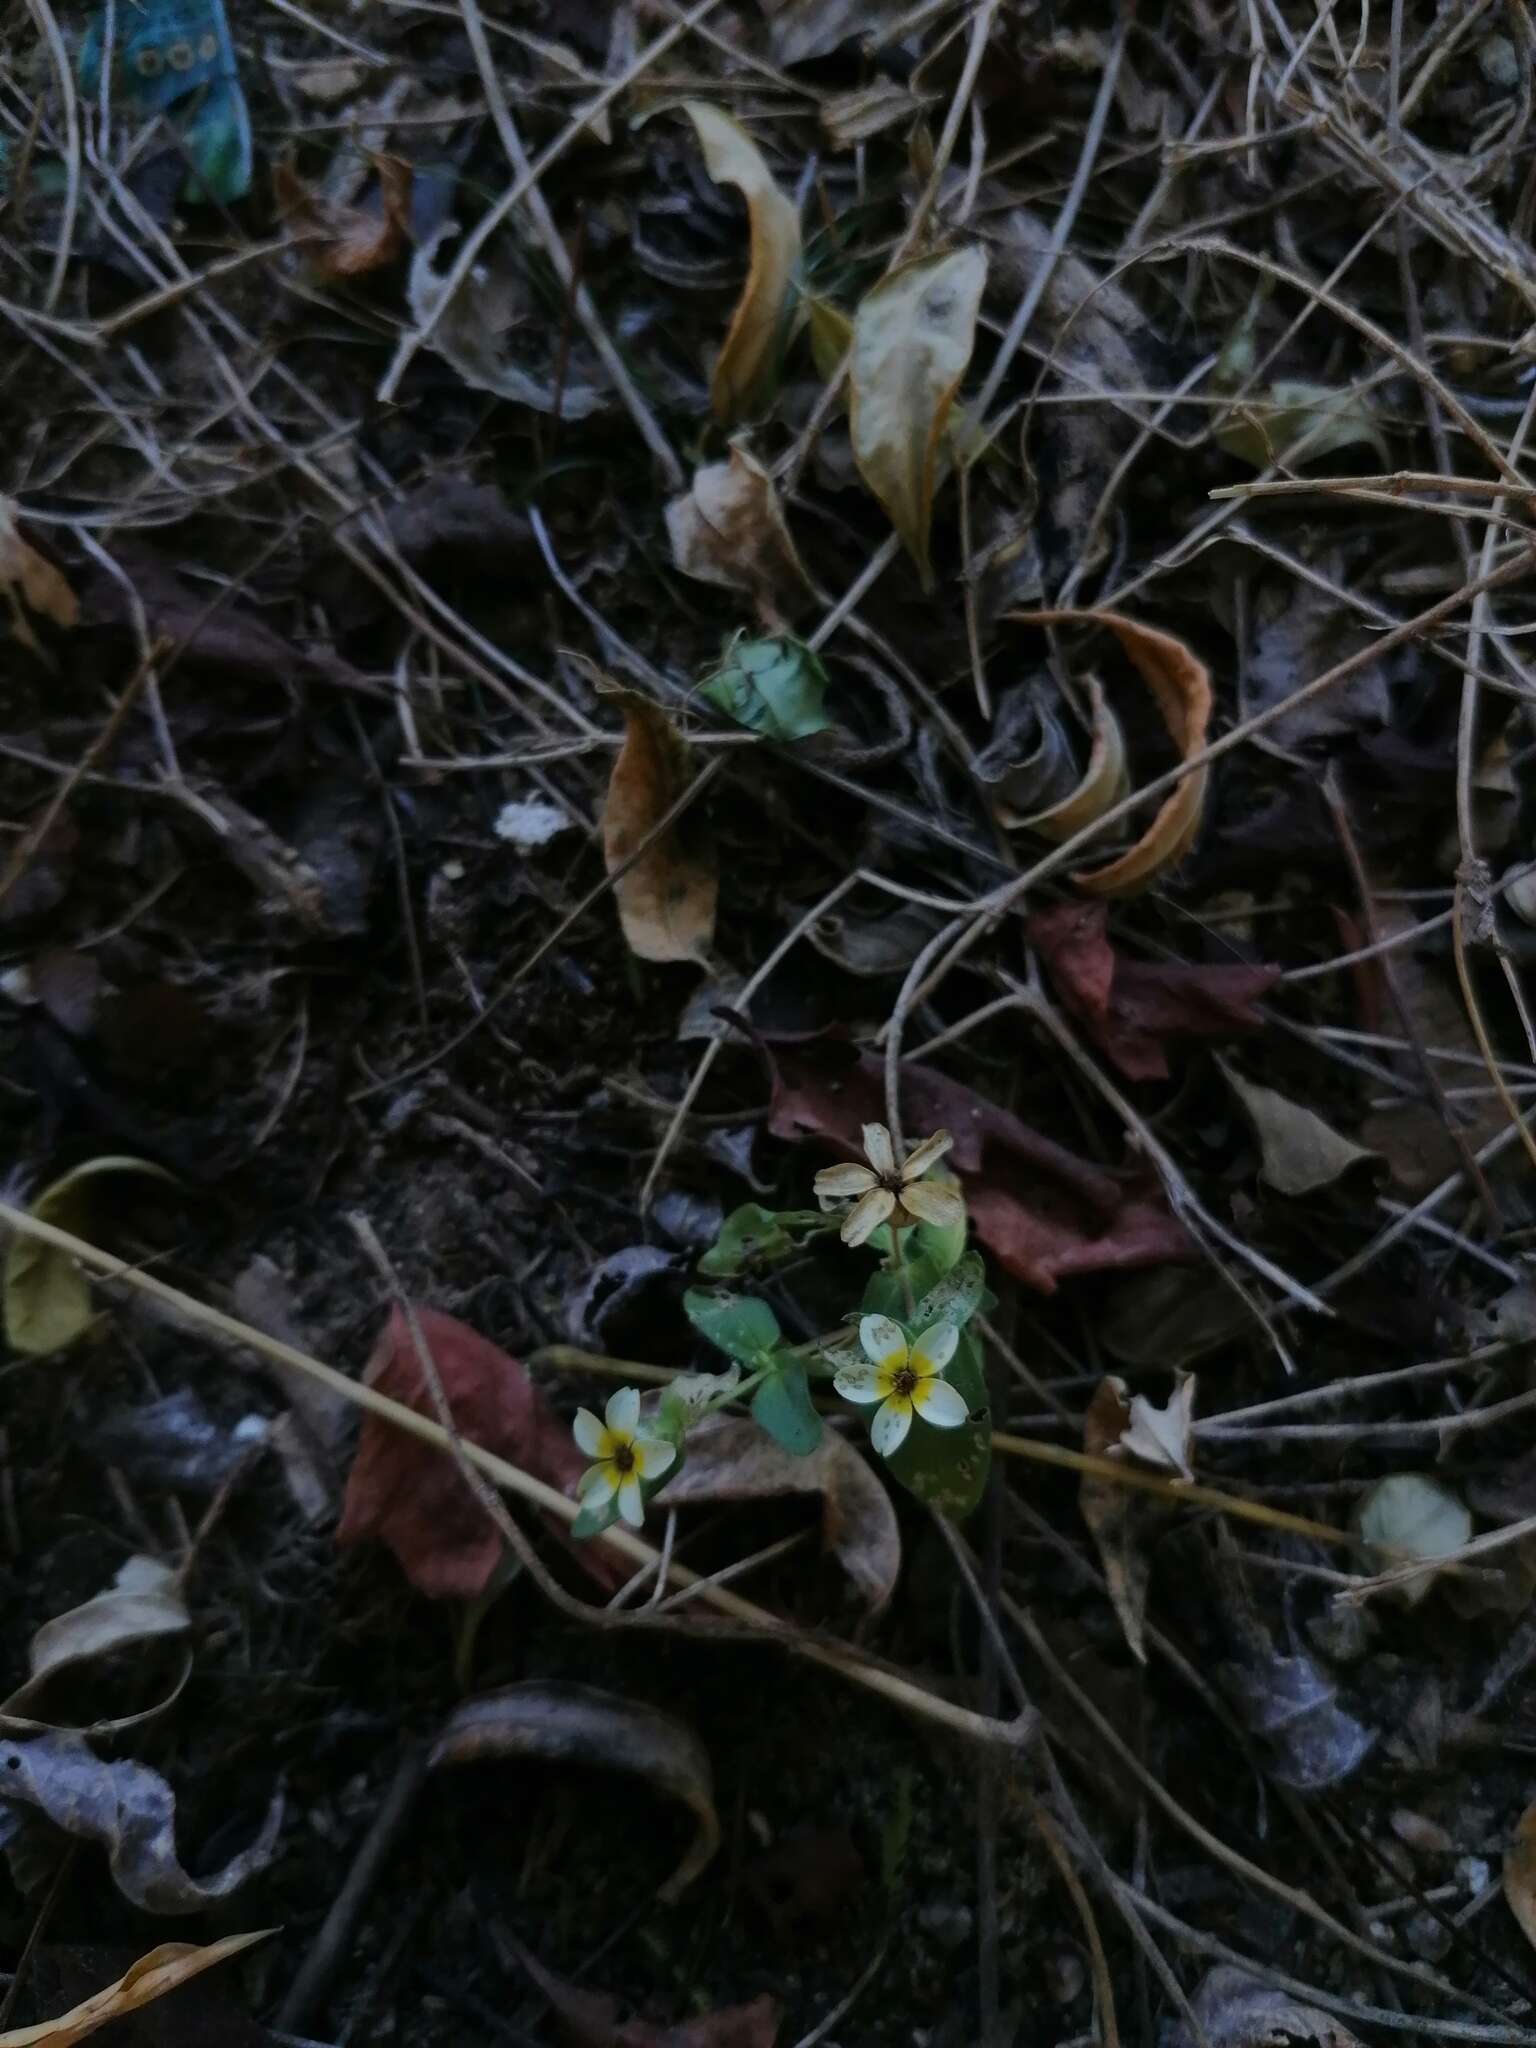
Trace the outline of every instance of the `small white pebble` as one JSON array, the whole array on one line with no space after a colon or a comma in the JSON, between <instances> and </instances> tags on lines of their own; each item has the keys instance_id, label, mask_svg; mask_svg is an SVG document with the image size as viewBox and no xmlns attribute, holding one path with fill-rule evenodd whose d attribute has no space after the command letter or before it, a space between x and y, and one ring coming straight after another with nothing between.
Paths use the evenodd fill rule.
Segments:
<instances>
[{"instance_id":1,"label":"small white pebble","mask_svg":"<svg viewBox=\"0 0 1536 2048\"><path fill-rule=\"evenodd\" d=\"M573 829L571 821L563 809L549 801L537 797L506 802L495 821L494 829L498 837L524 852L546 844L560 833Z\"/></svg>"},{"instance_id":2,"label":"small white pebble","mask_svg":"<svg viewBox=\"0 0 1536 2048\"><path fill-rule=\"evenodd\" d=\"M1455 1876L1473 1897L1479 1896L1489 1885L1491 1878L1491 1868L1487 1859L1468 1855L1460 1858L1455 1865Z\"/></svg>"}]
</instances>

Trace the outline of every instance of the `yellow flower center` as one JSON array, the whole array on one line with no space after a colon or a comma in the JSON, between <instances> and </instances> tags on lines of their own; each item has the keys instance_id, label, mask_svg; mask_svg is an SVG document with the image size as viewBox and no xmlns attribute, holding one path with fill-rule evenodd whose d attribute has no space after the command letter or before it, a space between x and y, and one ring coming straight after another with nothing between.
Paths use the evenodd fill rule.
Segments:
<instances>
[{"instance_id":1,"label":"yellow flower center","mask_svg":"<svg viewBox=\"0 0 1536 2048\"><path fill-rule=\"evenodd\" d=\"M610 1461L619 1472L627 1474L635 1468L635 1458L632 1446L627 1443L621 1443L612 1449Z\"/></svg>"},{"instance_id":2,"label":"yellow flower center","mask_svg":"<svg viewBox=\"0 0 1536 2048\"><path fill-rule=\"evenodd\" d=\"M918 1382L918 1375L909 1364L897 1369L891 1379L891 1396L899 1400L906 1400L910 1399Z\"/></svg>"}]
</instances>

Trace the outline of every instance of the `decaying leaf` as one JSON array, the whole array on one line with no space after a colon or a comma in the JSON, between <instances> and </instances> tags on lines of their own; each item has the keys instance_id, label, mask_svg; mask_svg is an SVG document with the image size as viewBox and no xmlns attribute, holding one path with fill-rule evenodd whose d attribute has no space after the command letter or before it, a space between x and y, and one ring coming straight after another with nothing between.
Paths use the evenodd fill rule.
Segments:
<instances>
[{"instance_id":1,"label":"decaying leaf","mask_svg":"<svg viewBox=\"0 0 1536 2048\"><path fill-rule=\"evenodd\" d=\"M1055 698L1039 681L1011 687L996 704L990 741L973 758L970 771L997 822L1007 828L1021 826L1029 815L1068 799L1077 781L1071 741Z\"/></svg>"},{"instance_id":2,"label":"decaying leaf","mask_svg":"<svg viewBox=\"0 0 1536 2048\"><path fill-rule=\"evenodd\" d=\"M84 1603L44 1623L34 1635L28 1654L29 1678L0 1707L0 1716L8 1720L39 1718L38 1704L49 1679L70 1668L129 1649L184 1636L191 1627L179 1573L159 1559L140 1554L129 1558L119 1570L111 1586Z\"/></svg>"},{"instance_id":3,"label":"decaying leaf","mask_svg":"<svg viewBox=\"0 0 1536 2048\"><path fill-rule=\"evenodd\" d=\"M777 2000L765 1992L746 2006L719 2008L674 2025L656 2024L637 2018L621 2021L622 2002L612 1995L570 1983L551 1972L508 1931L505 1938L527 1972L552 2007L569 2048L774 2048L778 2037L780 2010Z\"/></svg>"},{"instance_id":4,"label":"decaying leaf","mask_svg":"<svg viewBox=\"0 0 1536 2048\"><path fill-rule=\"evenodd\" d=\"M1511 1911L1528 1941L1536 1948L1536 1801L1532 1801L1522 1814L1504 1854L1502 1871L1504 1895Z\"/></svg>"},{"instance_id":5,"label":"decaying leaf","mask_svg":"<svg viewBox=\"0 0 1536 2048\"><path fill-rule=\"evenodd\" d=\"M1129 785L1124 737L1097 678L1089 677L1087 683L1092 721L1089 758L1080 780L1070 794L1047 808L1017 819L999 814L1004 826L1018 824L1058 844L1102 815L1126 795Z\"/></svg>"},{"instance_id":6,"label":"decaying leaf","mask_svg":"<svg viewBox=\"0 0 1536 2048\"><path fill-rule=\"evenodd\" d=\"M771 476L741 444L733 443L728 460L696 470L690 489L671 500L665 512L676 567L698 580L749 593L772 614L778 610L790 617L803 608L810 594L807 580L791 539Z\"/></svg>"},{"instance_id":7,"label":"decaying leaf","mask_svg":"<svg viewBox=\"0 0 1536 2048\"><path fill-rule=\"evenodd\" d=\"M973 246L907 263L882 280L862 300L856 312L850 380L850 426L854 456L865 482L886 512L918 568L925 588L932 588L929 535L944 432L958 388L970 361L987 269L985 250Z\"/></svg>"},{"instance_id":8,"label":"decaying leaf","mask_svg":"<svg viewBox=\"0 0 1536 2048\"><path fill-rule=\"evenodd\" d=\"M65 629L76 625L79 605L63 575L22 537L16 523L16 507L10 499L0 495L0 594L8 611L11 637L35 651L39 645L27 614L49 619Z\"/></svg>"},{"instance_id":9,"label":"decaying leaf","mask_svg":"<svg viewBox=\"0 0 1536 2048\"><path fill-rule=\"evenodd\" d=\"M856 37L876 40L909 10L901 0L761 0L762 12L769 18L771 54L778 65L789 65L824 56Z\"/></svg>"},{"instance_id":10,"label":"decaying leaf","mask_svg":"<svg viewBox=\"0 0 1536 2048\"><path fill-rule=\"evenodd\" d=\"M1375 1745L1376 1733L1339 1705L1335 1683L1309 1654L1284 1655L1229 1585L1217 1585L1216 1605L1234 1651L1214 1671L1236 1714L1261 1745L1267 1774L1300 1791L1314 1791L1339 1782L1356 1770Z\"/></svg>"},{"instance_id":11,"label":"decaying leaf","mask_svg":"<svg viewBox=\"0 0 1536 2048\"><path fill-rule=\"evenodd\" d=\"M503 1554L502 1538L449 1456L377 1417L366 1414L348 1481L337 1541L344 1546L376 1538L393 1552L412 1584L431 1598L473 1599L484 1591ZM586 1464L566 1428L520 1364L464 1323L429 1308L415 1310L456 1425L466 1437L563 1491L571 1491ZM397 1306L377 1341L364 1373L365 1383L435 1420L437 1411L404 1315ZM617 1566L600 1545L571 1546L584 1567L603 1584L614 1585Z\"/></svg>"},{"instance_id":12,"label":"decaying leaf","mask_svg":"<svg viewBox=\"0 0 1536 2048\"><path fill-rule=\"evenodd\" d=\"M405 248L408 231L412 166L397 156L377 157L377 206L338 206L304 184L290 162L278 162L273 169L274 196L279 215L304 238L304 265L319 281L338 282L367 274L394 261Z\"/></svg>"},{"instance_id":13,"label":"decaying leaf","mask_svg":"<svg viewBox=\"0 0 1536 2048\"><path fill-rule=\"evenodd\" d=\"M682 104L695 129L709 174L715 183L734 185L746 201L749 217L750 251L748 275L711 377L711 400L716 419L730 425L749 415L764 397L785 337L791 286L802 255L798 214L792 202L780 191L754 140L732 116L704 101L688 100Z\"/></svg>"},{"instance_id":14,"label":"decaying leaf","mask_svg":"<svg viewBox=\"0 0 1536 2048\"><path fill-rule=\"evenodd\" d=\"M0 2038L0 2048L70 2048L110 2022L143 2008L224 1960L269 1937L276 1929L266 1929L227 1937L206 1946L177 1943L162 1944L138 1960L121 1978L55 2019L5 2032Z\"/></svg>"},{"instance_id":15,"label":"decaying leaf","mask_svg":"<svg viewBox=\"0 0 1536 2048\"><path fill-rule=\"evenodd\" d=\"M180 1914L201 1911L226 1898L271 1862L283 1813L283 1798L275 1796L254 1840L216 1872L195 1878L182 1867L175 1849L175 1794L160 1773L131 1760L105 1761L97 1757L78 1735L56 1731L21 1742L0 1742L0 1846L14 1854L34 1813L67 1835L103 1845L114 1882L128 1902L149 1913Z\"/></svg>"},{"instance_id":16,"label":"decaying leaf","mask_svg":"<svg viewBox=\"0 0 1536 2048\"><path fill-rule=\"evenodd\" d=\"M1147 684L1182 759L1189 760L1205 747L1212 706L1210 673L1182 640L1112 611L1059 609L1010 613L1015 622L1045 625L1077 622L1101 624L1113 632L1127 656ZM1185 776L1166 799L1142 837L1121 857L1099 869L1073 873L1073 882L1093 895L1131 895L1151 885L1186 854L1200 826L1208 772L1202 767Z\"/></svg>"},{"instance_id":17,"label":"decaying leaf","mask_svg":"<svg viewBox=\"0 0 1536 2048\"><path fill-rule=\"evenodd\" d=\"M670 1904L703 1872L719 1849L720 1835L709 1756L695 1731L682 1721L651 1706L586 1685L553 1681L527 1681L463 1701L444 1724L428 1757L431 1769L517 1759L577 1764L631 1774L690 1808L696 1823L695 1837L685 1857L656 1895Z\"/></svg>"},{"instance_id":18,"label":"decaying leaf","mask_svg":"<svg viewBox=\"0 0 1536 2048\"><path fill-rule=\"evenodd\" d=\"M815 294L806 294L805 305L812 360L817 373L825 383L837 374L853 343L854 326L851 317L833 301Z\"/></svg>"},{"instance_id":19,"label":"decaying leaf","mask_svg":"<svg viewBox=\"0 0 1536 2048\"><path fill-rule=\"evenodd\" d=\"M1204 2036L1205 2048L1364 2048L1357 2036L1340 2021L1319 2008L1297 2002L1288 1993L1265 1984L1234 1967L1222 1965L1208 1972L1195 1994L1191 2004ZM1177 2036L1178 2048L1197 2048L1197 2037L1181 2026Z\"/></svg>"},{"instance_id":20,"label":"decaying leaf","mask_svg":"<svg viewBox=\"0 0 1536 2048\"><path fill-rule=\"evenodd\" d=\"M1265 1020L1253 1005L1279 978L1278 966L1230 964L1200 965L1139 960L1118 951L1109 943L1105 905L1068 903L1036 914L1026 925L1028 940L1040 951L1053 987L1094 1044L1131 1080L1161 1080L1169 1078L1166 1042L1183 1038L1218 1039L1260 1030Z\"/></svg>"},{"instance_id":21,"label":"decaying leaf","mask_svg":"<svg viewBox=\"0 0 1536 2048\"><path fill-rule=\"evenodd\" d=\"M1153 1468L1187 1481L1193 1480L1192 1459L1193 1410L1197 1387L1195 1374L1175 1373L1175 1389L1161 1409L1140 1393L1129 1397L1127 1425L1119 1437L1107 1446L1108 1453L1130 1456ZM1123 1381L1110 1381L1123 1403L1128 1391Z\"/></svg>"},{"instance_id":22,"label":"decaying leaf","mask_svg":"<svg viewBox=\"0 0 1536 2048\"><path fill-rule=\"evenodd\" d=\"M1391 452L1375 411L1364 396L1308 381L1275 379L1264 396L1253 395L1236 403L1214 428L1214 439L1224 451L1260 469L1280 459L1290 466L1319 459L1348 446L1368 443L1376 452L1384 469L1390 465Z\"/></svg>"},{"instance_id":23,"label":"decaying leaf","mask_svg":"<svg viewBox=\"0 0 1536 2048\"><path fill-rule=\"evenodd\" d=\"M611 403L606 391L571 375L542 381L521 368L504 341L511 328L534 319L535 309L501 245L495 245L471 271L438 318L438 309L447 294L449 267L437 268L439 255L460 231L457 222L447 221L418 246L410 267L408 294L412 316L418 330L429 330L429 346L444 358L467 385L541 412L575 420L587 417Z\"/></svg>"},{"instance_id":24,"label":"decaying leaf","mask_svg":"<svg viewBox=\"0 0 1536 2048\"><path fill-rule=\"evenodd\" d=\"M1155 1497L1086 1473L1079 1486L1079 1507L1099 1553L1111 1601L1130 1650L1138 1662L1145 1663L1145 1611L1150 1581L1152 1542L1172 1510ZM1090 1455L1105 1456L1121 1441L1132 1422L1123 1382L1111 1376L1101 1381L1085 1411L1083 1447Z\"/></svg>"},{"instance_id":25,"label":"decaying leaf","mask_svg":"<svg viewBox=\"0 0 1536 2048\"><path fill-rule=\"evenodd\" d=\"M1378 1481L1364 1497L1357 1508L1357 1532L1378 1552L1378 1566L1383 1572L1412 1559L1428 1561L1450 1556L1470 1541L1474 1529L1471 1513L1461 1499L1444 1484L1426 1474L1409 1472L1390 1475ZM1403 1581L1397 1590L1408 1605L1416 1605L1428 1592L1436 1574L1426 1571Z\"/></svg>"},{"instance_id":26,"label":"decaying leaf","mask_svg":"<svg viewBox=\"0 0 1536 2048\"><path fill-rule=\"evenodd\" d=\"M687 1463L667 1488L667 1504L769 1498L791 1494L820 1493L823 1503L823 1537L873 1614L884 1608L894 1589L902 1561L899 1527L889 1494L861 1456L837 1433L824 1430L814 1451L802 1458L785 1454L754 1422L722 1417L689 1435Z\"/></svg>"},{"instance_id":27,"label":"decaying leaf","mask_svg":"<svg viewBox=\"0 0 1536 2048\"><path fill-rule=\"evenodd\" d=\"M6 1336L13 1350L39 1357L73 1345L91 1324L93 1314L90 1284L84 1272L68 1254L36 1239L16 1235L7 1246L3 1283ZM82 1163L48 1187L30 1206L31 1216L84 1238L92 1238L94 1183L104 1175L139 1174L174 1183L175 1177L157 1165L131 1157L107 1156Z\"/></svg>"},{"instance_id":28,"label":"decaying leaf","mask_svg":"<svg viewBox=\"0 0 1536 2048\"><path fill-rule=\"evenodd\" d=\"M1217 1062L1254 1126L1261 1147L1261 1178L1283 1195L1301 1196L1331 1184L1359 1162L1377 1160L1380 1156L1340 1134L1315 1112L1272 1089L1245 1079L1224 1061Z\"/></svg>"},{"instance_id":29,"label":"decaying leaf","mask_svg":"<svg viewBox=\"0 0 1536 2048\"><path fill-rule=\"evenodd\" d=\"M1193 1248L1187 1235L1145 1175L1118 1176L1090 1163L938 1070L911 1063L903 1068L903 1110L909 1130L950 1130L956 1141L946 1162L960 1178L976 1233L1009 1273L1043 1293L1053 1293L1062 1277L1187 1259ZM764 1046L774 1068L769 1130L780 1138L814 1137L845 1158L861 1154L863 1124L884 1120L883 1063L830 1033L819 1038L775 1041Z\"/></svg>"},{"instance_id":30,"label":"decaying leaf","mask_svg":"<svg viewBox=\"0 0 1536 2048\"><path fill-rule=\"evenodd\" d=\"M658 834L616 880L614 890L625 939L637 957L653 962L702 961L713 938L719 878L714 863L690 846L680 818ZM689 750L663 711L648 699L627 692L622 698L627 734L613 766L602 821L605 863L611 875L629 861L690 783Z\"/></svg>"}]
</instances>

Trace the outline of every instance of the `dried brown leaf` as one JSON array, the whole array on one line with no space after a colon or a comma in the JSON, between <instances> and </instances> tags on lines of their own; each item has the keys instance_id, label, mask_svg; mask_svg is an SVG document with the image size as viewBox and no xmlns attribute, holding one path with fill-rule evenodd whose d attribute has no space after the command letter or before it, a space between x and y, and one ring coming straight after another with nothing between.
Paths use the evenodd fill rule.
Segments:
<instances>
[{"instance_id":1,"label":"dried brown leaf","mask_svg":"<svg viewBox=\"0 0 1536 2048\"><path fill-rule=\"evenodd\" d=\"M656 962L703 961L713 936L718 892L717 866L686 836L680 819L655 836L616 880L614 890L625 939L638 958ZM602 823L605 862L611 875L629 861L690 783L689 750L663 711L649 700L629 693L622 698L627 730L611 774Z\"/></svg>"},{"instance_id":2,"label":"dried brown leaf","mask_svg":"<svg viewBox=\"0 0 1536 2048\"><path fill-rule=\"evenodd\" d=\"M141 2009L224 1960L269 1937L276 1929L267 1929L227 1937L205 1946L176 1943L162 1944L138 1960L120 1979L53 2020L9 2031L0 2036L0 2048L70 2048L106 2024Z\"/></svg>"},{"instance_id":3,"label":"dried brown leaf","mask_svg":"<svg viewBox=\"0 0 1536 2048\"><path fill-rule=\"evenodd\" d=\"M1101 682L1091 676L1087 681L1092 722L1089 759L1079 783L1069 795L1046 809L1021 819L1002 814L999 819L1005 826L1020 825L1058 844L1099 817L1125 796L1129 786L1124 738L1118 722L1107 703Z\"/></svg>"},{"instance_id":4,"label":"dried brown leaf","mask_svg":"<svg viewBox=\"0 0 1536 2048\"><path fill-rule=\"evenodd\" d=\"M1198 754L1205 746L1213 701L1209 673L1184 641L1112 611L1053 609L1009 614L1016 622L1037 624L1090 623L1107 626L1148 686L1183 760ZM1076 872L1072 881L1091 894L1111 896L1132 895L1149 886L1182 858L1199 830L1208 773L1203 767L1186 776L1168 796L1145 833L1125 854L1101 869Z\"/></svg>"},{"instance_id":5,"label":"dried brown leaf","mask_svg":"<svg viewBox=\"0 0 1536 2048\"><path fill-rule=\"evenodd\" d=\"M87 1601L47 1621L35 1632L28 1653L29 1678L0 1707L0 1715L7 1719L36 1718L36 1702L51 1677L65 1669L149 1644L185 1636L191 1626L180 1574L157 1558L138 1554L124 1561L111 1586Z\"/></svg>"},{"instance_id":6,"label":"dried brown leaf","mask_svg":"<svg viewBox=\"0 0 1536 2048\"><path fill-rule=\"evenodd\" d=\"M1315 1112L1275 1090L1245 1079L1224 1061L1217 1062L1254 1127L1261 1149L1261 1178L1282 1195L1301 1196L1333 1183L1352 1167L1364 1161L1377 1160L1380 1156L1339 1133Z\"/></svg>"},{"instance_id":7,"label":"dried brown leaf","mask_svg":"<svg viewBox=\"0 0 1536 2048\"><path fill-rule=\"evenodd\" d=\"M696 1822L695 1838L683 1860L656 1895L670 1904L702 1873L717 1852L721 1838L709 1756L696 1732L682 1721L651 1706L591 1686L557 1681L528 1681L465 1700L446 1720L429 1755L431 1769L521 1758L576 1764L633 1774L688 1807Z\"/></svg>"},{"instance_id":8,"label":"dried brown leaf","mask_svg":"<svg viewBox=\"0 0 1536 2048\"><path fill-rule=\"evenodd\" d=\"M16 526L16 507L11 500L0 495L0 592L9 613L11 636L34 651L39 645L27 614L50 619L60 627L72 628L78 620L78 606L73 593L60 571L25 540Z\"/></svg>"},{"instance_id":9,"label":"dried brown leaf","mask_svg":"<svg viewBox=\"0 0 1536 2048\"><path fill-rule=\"evenodd\" d=\"M667 1503L773 1498L789 1494L819 1493L823 1499L823 1538L859 1591L872 1615L884 1608L894 1590L902 1562L899 1523L888 1492L857 1451L832 1431L823 1431L817 1448L808 1457L786 1455L754 1422L722 1417L689 1434L687 1462L667 1487Z\"/></svg>"},{"instance_id":10,"label":"dried brown leaf","mask_svg":"<svg viewBox=\"0 0 1536 2048\"><path fill-rule=\"evenodd\" d=\"M277 162L271 175L277 212L305 241L304 262L311 275L324 282L338 282L361 276L394 262L406 247L413 167L398 157L380 156L374 159L378 180L378 208L336 205L304 184L290 162Z\"/></svg>"},{"instance_id":11,"label":"dried brown leaf","mask_svg":"<svg viewBox=\"0 0 1536 2048\"><path fill-rule=\"evenodd\" d=\"M747 203L751 246L748 274L711 378L711 401L716 418L728 426L749 415L763 398L783 343L791 288L802 252L798 212L778 187L754 140L732 116L704 101L688 100L682 104L695 129L709 174L715 183L735 185Z\"/></svg>"},{"instance_id":12,"label":"dried brown leaf","mask_svg":"<svg viewBox=\"0 0 1536 2048\"><path fill-rule=\"evenodd\" d=\"M1092 1475L1084 1475L1079 1488L1079 1507L1101 1557L1110 1598L1130 1650L1139 1662L1145 1663L1145 1611L1151 1572L1150 1535L1167 1510L1149 1496ZM1099 1384L1084 1414L1084 1450L1091 1455L1106 1456L1121 1440L1132 1422L1124 1381L1108 1375Z\"/></svg>"},{"instance_id":13,"label":"dried brown leaf","mask_svg":"<svg viewBox=\"0 0 1536 2048\"><path fill-rule=\"evenodd\" d=\"M791 616L804 606L810 594L807 578L794 548L771 476L743 446L733 443L728 461L708 465L696 471L690 489L671 500L666 511L668 531L678 570L701 581L749 593L764 606Z\"/></svg>"},{"instance_id":14,"label":"dried brown leaf","mask_svg":"<svg viewBox=\"0 0 1536 2048\"><path fill-rule=\"evenodd\" d=\"M1316 2007L1297 2002L1287 1992L1265 1984L1234 1967L1224 1965L1212 1970L1198 1988L1192 2003L1207 2048L1364 2048L1356 2035L1333 2016ZM1182 2028L1178 2036L1179 2048L1196 2048L1197 2037Z\"/></svg>"},{"instance_id":15,"label":"dried brown leaf","mask_svg":"<svg viewBox=\"0 0 1536 2048\"><path fill-rule=\"evenodd\" d=\"M850 427L854 457L865 482L885 510L919 570L925 589L933 584L928 538L942 442L956 393L970 361L987 269L986 251L975 245L909 262L880 281L862 300L855 315L850 384Z\"/></svg>"}]
</instances>

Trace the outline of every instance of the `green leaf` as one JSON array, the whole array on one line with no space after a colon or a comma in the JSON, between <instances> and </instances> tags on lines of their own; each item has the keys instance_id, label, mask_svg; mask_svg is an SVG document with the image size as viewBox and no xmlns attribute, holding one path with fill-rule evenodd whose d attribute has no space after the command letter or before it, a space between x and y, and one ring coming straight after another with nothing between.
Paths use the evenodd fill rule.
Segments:
<instances>
[{"instance_id":1,"label":"green leaf","mask_svg":"<svg viewBox=\"0 0 1536 2048\"><path fill-rule=\"evenodd\" d=\"M12 1237L6 1253L3 1278L4 1316L7 1339L14 1350L35 1357L59 1351L76 1342L94 1320L89 1278L68 1253L49 1244L19 1234ZM175 1176L150 1162L127 1156L106 1156L85 1162L48 1187L30 1207L31 1216L83 1238L92 1237L95 1180L103 1175L132 1173L175 1183Z\"/></svg>"},{"instance_id":2,"label":"green leaf","mask_svg":"<svg viewBox=\"0 0 1536 2048\"><path fill-rule=\"evenodd\" d=\"M780 1341L780 1328L772 1309L762 1300L723 1289L689 1289L682 1304L691 1323L710 1342L744 1364L755 1364Z\"/></svg>"},{"instance_id":3,"label":"green leaf","mask_svg":"<svg viewBox=\"0 0 1536 2048\"><path fill-rule=\"evenodd\" d=\"M751 1415L780 1448L794 1456L808 1456L821 1441L822 1421L811 1402L804 1362L785 1353L781 1366L759 1385L751 1400Z\"/></svg>"},{"instance_id":4,"label":"green leaf","mask_svg":"<svg viewBox=\"0 0 1536 2048\"><path fill-rule=\"evenodd\" d=\"M894 1475L916 1497L954 1519L962 1519L977 1507L986 1485L991 1455L991 1425L981 1354L970 1332L961 1332L959 1345L945 1375L967 1401L972 1419L955 1430L934 1428L915 1416L906 1440L887 1462Z\"/></svg>"},{"instance_id":5,"label":"green leaf","mask_svg":"<svg viewBox=\"0 0 1536 2048\"><path fill-rule=\"evenodd\" d=\"M924 1222L901 1232L902 1248L913 1278L914 1293L919 1296L961 1259L967 1247L967 1223L963 1214L952 1226L937 1226ZM890 1225L881 1225L866 1242L883 1257L889 1258L892 1250Z\"/></svg>"},{"instance_id":6,"label":"green leaf","mask_svg":"<svg viewBox=\"0 0 1536 2048\"><path fill-rule=\"evenodd\" d=\"M971 1251L947 1271L917 1303L913 1318L914 1330L920 1333L938 1320L947 1320L961 1330L982 1305L987 1294L985 1266L980 1254Z\"/></svg>"},{"instance_id":7,"label":"green leaf","mask_svg":"<svg viewBox=\"0 0 1536 2048\"><path fill-rule=\"evenodd\" d=\"M611 1497L598 1508L582 1507L571 1526L570 1534L575 1541L589 1540L612 1526L620 1517L616 1497Z\"/></svg>"},{"instance_id":8,"label":"green leaf","mask_svg":"<svg viewBox=\"0 0 1536 2048\"><path fill-rule=\"evenodd\" d=\"M780 1262L794 1251L794 1240L781 1224L778 1213L754 1202L737 1208L723 1222L714 1245L698 1260L700 1272L712 1277L733 1278L752 1265L768 1266Z\"/></svg>"},{"instance_id":9,"label":"green leaf","mask_svg":"<svg viewBox=\"0 0 1536 2048\"><path fill-rule=\"evenodd\" d=\"M700 685L700 694L737 723L771 738L790 741L828 729L830 722L822 710L828 677L815 651L788 635L775 638L749 640L738 636L727 648L719 668Z\"/></svg>"}]
</instances>

